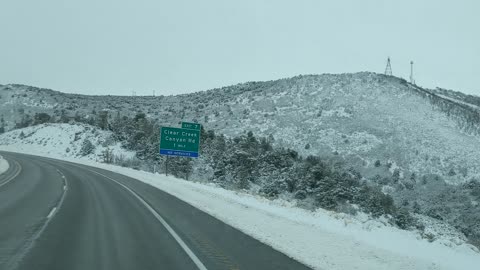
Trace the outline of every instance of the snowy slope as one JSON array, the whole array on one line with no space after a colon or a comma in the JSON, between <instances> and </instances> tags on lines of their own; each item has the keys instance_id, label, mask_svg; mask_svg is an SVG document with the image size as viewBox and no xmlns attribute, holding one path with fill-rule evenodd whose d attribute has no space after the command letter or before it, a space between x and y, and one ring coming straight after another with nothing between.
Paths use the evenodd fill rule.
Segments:
<instances>
[{"instance_id":1,"label":"snowy slope","mask_svg":"<svg viewBox=\"0 0 480 270\"><path fill-rule=\"evenodd\" d=\"M480 110L480 97L478 96L471 95L456 91L444 89L437 87L436 89L432 89L432 91L436 93L438 95L453 101L458 102L463 104Z\"/></svg>"},{"instance_id":2,"label":"snowy slope","mask_svg":"<svg viewBox=\"0 0 480 270\"><path fill-rule=\"evenodd\" d=\"M1 174L5 172L9 169L9 164L0 154L0 174Z\"/></svg>"},{"instance_id":3,"label":"snowy slope","mask_svg":"<svg viewBox=\"0 0 480 270\"><path fill-rule=\"evenodd\" d=\"M407 83L402 79L371 73L363 72L352 74L338 74L310 75L265 82L251 82L187 95L147 97L86 96L68 94L21 85L0 86L0 112L6 119L8 128L12 128L14 123L22 120L27 114L31 116L38 112L47 112L58 119L62 117L73 118L77 115L93 118L99 110L107 110L111 116L116 114L132 116L134 112L142 111L161 124L176 126L182 120L198 121L208 128L232 137L250 130L260 136L273 136L277 145L293 148L304 155L313 154L323 156L338 155L368 178L375 176L374 162L378 159L382 164L391 163L405 175L414 172L418 175L437 174L449 182L458 183L474 178L480 179L480 141L478 124L465 127L465 119L455 114L442 111L432 103L430 92ZM457 100L445 99L462 111L462 105L474 109Z\"/></svg>"},{"instance_id":4,"label":"snowy slope","mask_svg":"<svg viewBox=\"0 0 480 270\"><path fill-rule=\"evenodd\" d=\"M0 135L0 146L4 149L8 149L14 151L23 151L29 153L39 153L54 156L60 158L76 157L85 159L96 160L100 160L101 153L107 148L111 149L115 155L127 157L132 157L135 153L127 151L121 148L120 144L114 142L110 138L111 133L99 129L88 125L52 124L44 124L11 131ZM84 156L80 154L83 142L87 139L90 140L95 147L94 151L90 154Z\"/></svg>"},{"instance_id":5,"label":"snowy slope","mask_svg":"<svg viewBox=\"0 0 480 270\"><path fill-rule=\"evenodd\" d=\"M32 153L52 157L62 157L66 160L114 171L137 179L169 193L231 225L284 253L316 269L328 269L333 270L348 269L371 270L379 269L432 270L446 269L459 270L473 269L480 264L480 254L476 248L467 244L459 237L452 235L440 237L438 241L430 242L423 238L416 232L405 231L389 226L382 220L372 220L363 214L355 215L340 214L320 209L314 212L303 210L295 207L295 202L288 202L280 200L271 201L254 195L225 190L216 186L190 182L157 174L153 174L136 170L98 163L91 160L83 159L65 158L51 153L47 155L39 147ZM437 228L432 224L431 232L438 233L446 228ZM11 150L11 148L0 145L0 150Z\"/></svg>"}]
</instances>

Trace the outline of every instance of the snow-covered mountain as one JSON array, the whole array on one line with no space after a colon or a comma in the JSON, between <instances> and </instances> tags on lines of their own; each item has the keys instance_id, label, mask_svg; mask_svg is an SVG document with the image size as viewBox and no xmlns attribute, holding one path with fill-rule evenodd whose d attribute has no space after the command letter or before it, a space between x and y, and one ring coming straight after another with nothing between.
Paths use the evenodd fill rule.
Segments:
<instances>
[{"instance_id":1,"label":"snow-covered mountain","mask_svg":"<svg viewBox=\"0 0 480 270\"><path fill-rule=\"evenodd\" d=\"M191 94L172 96L146 96L138 97L116 96L89 96L64 93L22 85L10 85L0 86L0 114L4 117L7 131L23 121L37 121L35 114L44 112L57 119L94 118L99 111L107 110L110 118L116 115L130 115L134 112L143 112L163 125L176 125L183 120L197 121L207 127L230 137L252 130L256 135L274 137L276 145L290 147L305 155L333 156L337 154L367 177L381 176L397 168L405 178L414 172L418 175L433 174L439 175L448 181L456 183L480 178L480 111L476 105L465 101L469 97L454 95L448 91L423 89L398 78L379 74L362 72L353 74L299 76L291 78L265 82L252 82Z\"/></svg>"}]
</instances>

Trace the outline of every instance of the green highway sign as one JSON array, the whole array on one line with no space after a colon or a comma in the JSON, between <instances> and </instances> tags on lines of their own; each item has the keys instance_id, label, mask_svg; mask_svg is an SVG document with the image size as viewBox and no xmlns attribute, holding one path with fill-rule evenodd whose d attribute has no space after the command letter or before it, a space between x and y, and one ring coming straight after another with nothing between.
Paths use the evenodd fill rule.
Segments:
<instances>
[{"instance_id":1,"label":"green highway sign","mask_svg":"<svg viewBox=\"0 0 480 270\"><path fill-rule=\"evenodd\" d=\"M182 128L186 129L201 130L201 125L197 123L182 122Z\"/></svg>"},{"instance_id":2,"label":"green highway sign","mask_svg":"<svg viewBox=\"0 0 480 270\"><path fill-rule=\"evenodd\" d=\"M161 127L160 134L160 154L164 155L175 156L198 157L200 138L200 130L182 128L166 127ZM199 126L199 124L194 124ZM182 125L183 128L183 122Z\"/></svg>"}]
</instances>

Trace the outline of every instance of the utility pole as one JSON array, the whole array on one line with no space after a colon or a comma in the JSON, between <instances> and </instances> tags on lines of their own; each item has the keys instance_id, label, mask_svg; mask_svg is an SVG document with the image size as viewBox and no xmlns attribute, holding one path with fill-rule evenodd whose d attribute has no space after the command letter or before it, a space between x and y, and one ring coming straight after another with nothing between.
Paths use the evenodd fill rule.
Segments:
<instances>
[{"instance_id":1,"label":"utility pole","mask_svg":"<svg viewBox=\"0 0 480 270\"><path fill-rule=\"evenodd\" d=\"M389 76L393 76L392 71L390 59L390 57L388 57L387 60L387 64L385 70L385 75Z\"/></svg>"},{"instance_id":2,"label":"utility pole","mask_svg":"<svg viewBox=\"0 0 480 270\"><path fill-rule=\"evenodd\" d=\"M411 64L411 68L410 81L411 84L415 84L415 81L413 75L413 66L414 62L412 61L409 63Z\"/></svg>"}]
</instances>

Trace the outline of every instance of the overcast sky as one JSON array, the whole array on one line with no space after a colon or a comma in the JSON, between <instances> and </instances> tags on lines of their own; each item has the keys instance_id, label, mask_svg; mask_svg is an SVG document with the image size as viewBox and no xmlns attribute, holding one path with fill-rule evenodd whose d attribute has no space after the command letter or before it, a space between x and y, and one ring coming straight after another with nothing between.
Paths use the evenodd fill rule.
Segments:
<instances>
[{"instance_id":1,"label":"overcast sky","mask_svg":"<svg viewBox=\"0 0 480 270\"><path fill-rule=\"evenodd\" d=\"M139 95L151 95L153 90L163 95L200 91L247 81L270 80L304 74L339 73L366 71L384 72L387 57L391 56L394 75L408 78L410 70L409 61L415 61L415 76L418 84L427 87L441 87L480 95L480 1L409 0L395 1L335 1L305 0L279 1L245 0L237 1L221 0L203 1L117 0L1 0L0 5L0 84L18 83L50 88L61 91L88 94L111 94L130 95L134 90Z\"/></svg>"}]
</instances>

